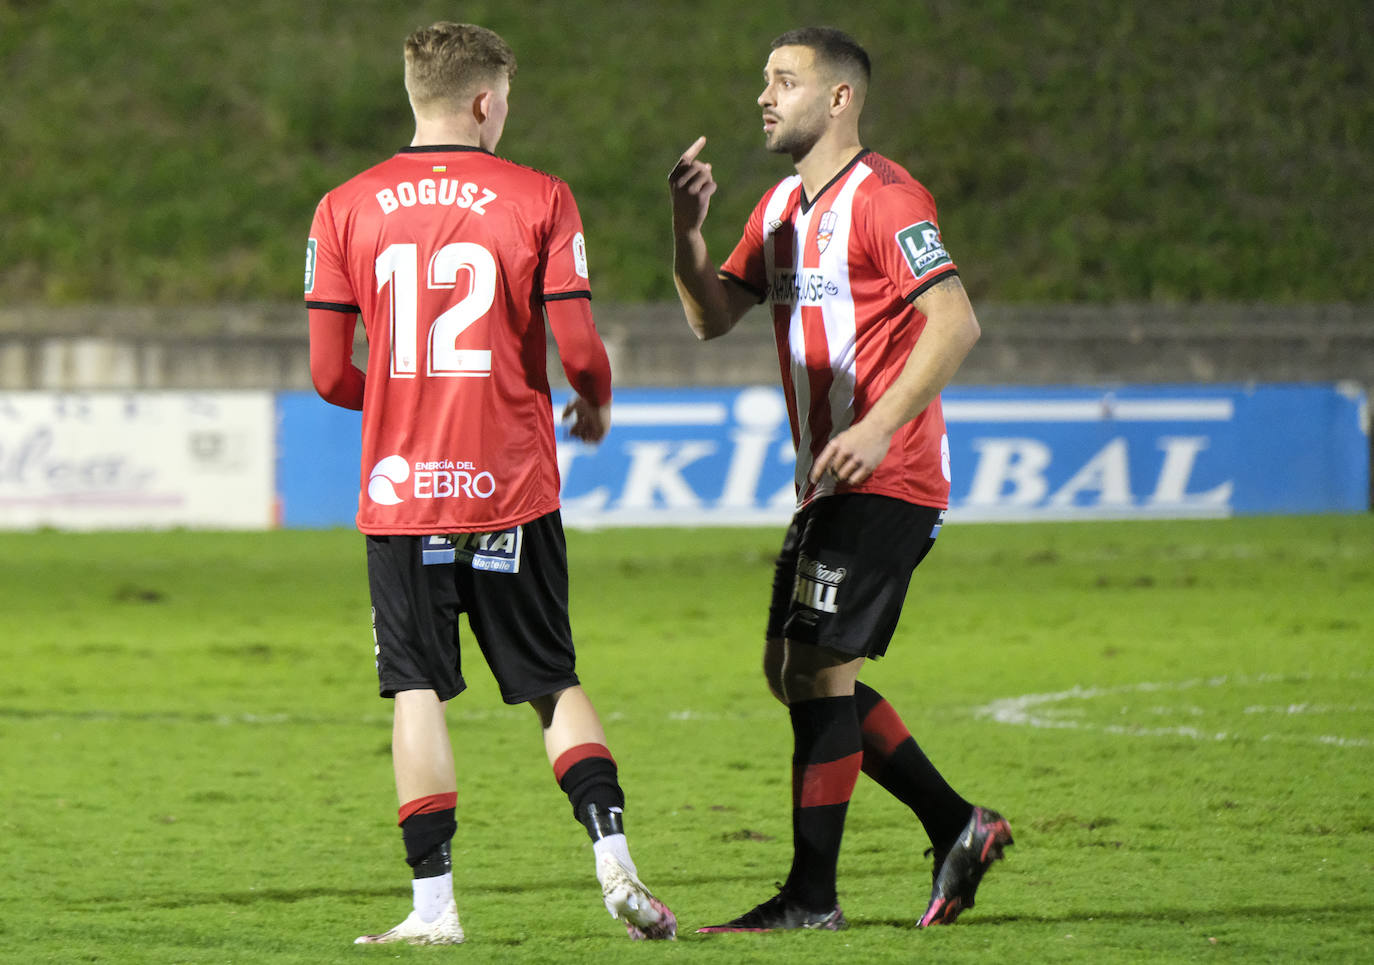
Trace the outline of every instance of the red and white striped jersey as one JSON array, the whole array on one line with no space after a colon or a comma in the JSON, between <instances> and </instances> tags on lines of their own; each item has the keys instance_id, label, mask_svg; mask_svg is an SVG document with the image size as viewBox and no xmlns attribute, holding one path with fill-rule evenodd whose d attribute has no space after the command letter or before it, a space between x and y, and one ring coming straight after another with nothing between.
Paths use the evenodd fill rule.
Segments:
<instances>
[{"instance_id":1,"label":"red and white striped jersey","mask_svg":"<svg viewBox=\"0 0 1374 965\"><path fill-rule=\"evenodd\" d=\"M748 287L771 304L781 372L797 452L796 483L799 506L834 491L881 494L936 508L947 508L950 486L948 441L939 397L894 436L887 456L868 479L855 486L838 486L830 476L814 487L806 479L815 459L831 438L861 419L900 373L927 320L911 303L934 283L958 272L940 238L933 198L904 168L881 156L865 150L812 199L805 198L800 176L787 177L766 194L754 209L738 245L721 268L720 275Z\"/></svg>"},{"instance_id":2,"label":"red and white striped jersey","mask_svg":"<svg viewBox=\"0 0 1374 965\"><path fill-rule=\"evenodd\" d=\"M564 298L591 298L581 218L568 185L560 179L471 147L410 147L330 191L319 203L309 237L305 298L309 308L338 310L349 327L359 311L366 326L369 349L363 412L359 530L373 534L420 534L497 531L557 510L560 486L546 364L545 303ZM598 338L593 368L599 402L610 399L610 371Z\"/></svg>"}]
</instances>

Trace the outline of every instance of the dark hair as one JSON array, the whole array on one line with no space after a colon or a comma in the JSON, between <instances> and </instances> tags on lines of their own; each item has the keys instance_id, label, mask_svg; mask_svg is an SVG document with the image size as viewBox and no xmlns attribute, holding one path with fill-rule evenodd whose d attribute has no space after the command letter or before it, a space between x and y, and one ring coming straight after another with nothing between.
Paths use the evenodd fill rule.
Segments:
<instances>
[{"instance_id":1,"label":"dark hair","mask_svg":"<svg viewBox=\"0 0 1374 965\"><path fill-rule=\"evenodd\" d=\"M868 54L851 36L836 28L816 26L793 29L784 33L773 40L770 50L785 46L805 46L816 52L818 61L831 68L845 72L856 71L865 84L871 79L871 62Z\"/></svg>"}]
</instances>

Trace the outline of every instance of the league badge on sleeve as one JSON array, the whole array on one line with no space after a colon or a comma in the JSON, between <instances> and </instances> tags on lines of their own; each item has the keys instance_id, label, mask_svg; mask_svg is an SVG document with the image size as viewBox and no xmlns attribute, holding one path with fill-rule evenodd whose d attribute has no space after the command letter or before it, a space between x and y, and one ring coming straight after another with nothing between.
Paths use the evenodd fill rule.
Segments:
<instances>
[{"instance_id":1,"label":"league badge on sleeve","mask_svg":"<svg viewBox=\"0 0 1374 965\"><path fill-rule=\"evenodd\" d=\"M929 221L922 221L902 229L896 235L896 241L913 275L918 282L936 269L952 263L951 259L942 242L937 226Z\"/></svg>"},{"instance_id":2,"label":"league badge on sleeve","mask_svg":"<svg viewBox=\"0 0 1374 965\"><path fill-rule=\"evenodd\" d=\"M315 277L317 250L317 241L314 237L308 239L306 255L304 277L304 294L310 294L313 290Z\"/></svg>"},{"instance_id":3,"label":"league badge on sleeve","mask_svg":"<svg viewBox=\"0 0 1374 965\"><path fill-rule=\"evenodd\" d=\"M582 232L577 232L573 239L574 268L578 276L585 279L589 277L585 240Z\"/></svg>"}]
</instances>

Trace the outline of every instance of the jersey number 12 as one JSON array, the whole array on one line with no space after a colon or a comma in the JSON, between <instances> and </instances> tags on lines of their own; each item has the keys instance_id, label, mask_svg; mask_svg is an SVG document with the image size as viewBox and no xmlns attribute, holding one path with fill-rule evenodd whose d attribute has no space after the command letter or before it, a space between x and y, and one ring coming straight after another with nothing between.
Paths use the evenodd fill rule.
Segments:
<instances>
[{"instance_id":1,"label":"jersey number 12","mask_svg":"<svg viewBox=\"0 0 1374 965\"><path fill-rule=\"evenodd\" d=\"M465 271L469 274L468 294L430 322L424 350L427 376L456 377L489 377L491 373L491 349L457 347L460 336L493 307L498 272L493 255L483 246L469 242L444 244L429 260L425 285L432 291L456 288L459 275ZM391 377L414 378L419 374L419 249L415 243L399 243L388 246L375 261L377 292L390 285Z\"/></svg>"}]
</instances>

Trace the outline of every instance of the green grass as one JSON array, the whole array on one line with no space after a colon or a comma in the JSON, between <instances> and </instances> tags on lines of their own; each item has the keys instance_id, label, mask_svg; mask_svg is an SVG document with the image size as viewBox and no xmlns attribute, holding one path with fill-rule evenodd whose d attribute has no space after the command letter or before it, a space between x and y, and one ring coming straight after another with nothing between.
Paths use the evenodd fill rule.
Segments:
<instances>
[{"instance_id":1,"label":"green grass","mask_svg":"<svg viewBox=\"0 0 1374 965\"><path fill-rule=\"evenodd\" d=\"M692 928L738 913L769 894L789 862L788 726L757 673L763 607L779 532L768 530L570 532L574 622L584 683L601 708L629 798L628 826L640 869L680 914L684 934L674 945L632 946L600 907L588 845L547 769L531 712L503 706L474 651L467 664L472 688L449 708L461 777L454 875L470 945L456 951L353 948L352 937L399 921L409 903L389 767L389 704L376 698L360 537L348 532L0 535L0 605L7 626L0 722L0 962L269 963L465 960L487 962L1214 962L1367 961L1374 923L1374 697L1374 515L1191 522L948 527L916 578L892 653L866 670L960 791L1009 815L1017 840L955 928L913 930L929 886L923 836L911 815L864 779L851 807L839 881L851 929L844 933L697 937Z\"/></svg>"},{"instance_id":2,"label":"green grass","mask_svg":"<svg viewBox=\"0 0 1374 965\"><path fill-rule=\"evenodd\" d=\"M1367 163L1374 132L1374 23L1366 0L1301 5L1160 0L1148 5L1062 0L1049 4L870 1L843 8L818 0L713 0L658 6L623 0L525 0L521 3L287 4L258 0L212 5L180 0L11 0L0 4L0 57L7 93L0 101L0 297L7 303L286 301L299 297L305 233L322 192L407 143L413 130L400 83L400 41L412 28L457 16L492 26L510 40L520 61L502 153L567 178L586 219L597 298L625 302L672 299L665 174L678 153L702 133L720 183L707 233L715 256L723 261L755 201L791 167L762 150L756 98L769 40L791 26L837 20L871 50L877 68L864 131L868 145L908 165L940 202L944 236L975 299L1010 301L1374 301L1374 166Z\"/></svg>"}]
</instances>

